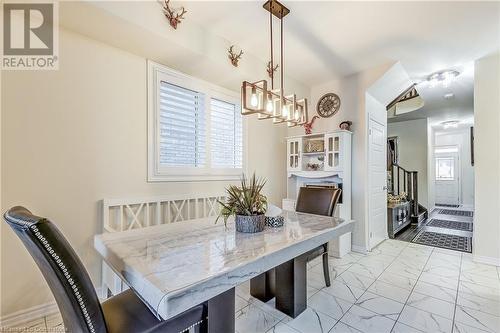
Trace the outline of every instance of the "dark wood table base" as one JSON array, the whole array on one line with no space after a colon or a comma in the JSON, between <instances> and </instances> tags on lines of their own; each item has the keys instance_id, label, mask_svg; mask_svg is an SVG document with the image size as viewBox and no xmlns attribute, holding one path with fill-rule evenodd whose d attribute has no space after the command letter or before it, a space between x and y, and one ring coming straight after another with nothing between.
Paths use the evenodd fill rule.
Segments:
<instances>
[{"instance_id":1,"label":"dark wood table base","mask_svg":"<svg viewBox=\"0 0 500 333\"><path fill-rule=\"evenodd\" d=\"M206 302L207 316L207 320L197 327L195 332L206 333L235 333L235 288L232 288L227 291L211 299Z\"/></svg>"},{"instance_id":2,"label":"dark wood table base","mask_svg":"<svg viewBox=\"0 0 500 333\"><path fill-rule=\"evenodd\" d=\"M282 264L273 269L262 274L250 280L250 294L260 300L266 302L276 296L276 308L294 319L303 312L307 307L307 264L308 252Z\"/></svg>"}]
</instances>

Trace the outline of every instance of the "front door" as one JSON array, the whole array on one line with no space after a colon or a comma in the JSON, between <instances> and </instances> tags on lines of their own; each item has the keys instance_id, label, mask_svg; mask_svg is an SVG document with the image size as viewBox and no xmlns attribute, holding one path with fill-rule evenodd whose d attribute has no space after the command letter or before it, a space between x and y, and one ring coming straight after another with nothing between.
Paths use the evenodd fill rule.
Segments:
<instances>
[{"instance_id":1,"label":"front door","mask_svg":"<svg viewBox=\"0 0 500 333\"><path fill-rule=\"evenodd\" d=\"M445 148L436 148L435 153L435 199L436 205L442 204L449 205L459 205L460 203L459 163L458 148L447 147Z\"/></svg>"},{"instance_id":2,"label":"front door","mask_svg":"<svg viewBox=\"0 0 500 333\"><path fill-rule=\"evenodd\" d=\"M369 179L369 207L368 211L369 217L369 244L370 250L388 237L387 228L387 186L386 155L387 144L386 146L386 126L370 118L369 127L368 165Z\"/></svg>"}]
</instances>

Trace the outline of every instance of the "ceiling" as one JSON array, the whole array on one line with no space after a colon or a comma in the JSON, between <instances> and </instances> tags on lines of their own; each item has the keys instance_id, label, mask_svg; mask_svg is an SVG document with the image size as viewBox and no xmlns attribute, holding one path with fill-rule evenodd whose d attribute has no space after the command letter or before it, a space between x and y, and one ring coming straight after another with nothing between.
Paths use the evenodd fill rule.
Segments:
<instances>
[{"instance_id":1,"label":"ceiling","mask_svg":"<svg viewBox=\"0 0 500 333\"><path fill-rule=\"evenodd\" d=\"M399 61L414 82L419 83L417 89L426 104L422 109L391 119L390 122L427 118L435 126L446 120L459 120L464 123L473 122L473 61L500 48L500 2L383 2L283 1L292 12L285 19L285 68L288 75L307 85L312 86L362 71L380 65ZM269 15L261 6L264 1L198 1L194 2L182 2L189 10L189 18L266 62L269 58ZM449 88L439 86L431 88L425 82L425 77L432 72L451 68L456 69L461 73ZM445 100L444 95L451 92L455 98ZM274 29L276 37L280 30Z\"/></svg>"},{"instance_id":2,"label":"ceiling","mask_svg":"<svg viewBox=\"0 0 500 333\"><path fill-rule=\"evenodd\" d=\"M417 84L416 89L424 101L424 106L420 109L388 119L388 123L428 118L432 126L441 126L442 121L457 120L463 124L469 125L473 125L473 100L474 72L473 63L469 63L464 66L453 67L460 72L459 76L447 87L439 84L432 88L428 82L417 77L412 78ZM444 96L450 93L454 94L452 98L445 98Z\"/></svg>"},{"instance_id":3,"label":"ceiling","mask_svg":"<svg viewBox=\"0 0 500 333\"><path fill-rule=\"evenodd\" d=\"M312 87L375 67L399 62L413 82L421 82L429 73L448 68L457 69L461 74L447 90L441 87L430 88L423 83L416 87L425 102L424 108L391 120L398 121L427 118L436 123L446 120L471 118L473 106L473 61L497 50L500 46L500 2L449 2L401 1L397 2L319 1L291 1L282 1L292 11L285 19L285 74L307 89ZM157 0L143 1L98 1L91 7L88 2L66 2L61 5L60 21L67 27L124 48L147 51L148 57L161 62L162 56L169 54L171 62L190 57L179 70L189 73L194 65L206 70L206 76L223 85L220 81L232 79L226 75L212 75L221 72L221 68L202 61L198 53L212 52L210 60L220 59L220 50L225 51L226 44L235 44L245 52L241 68L245 67L246 62L261 65L269 61L269 13L262 8L263 1L194 1L172 0L173 7L185 6L188 12L179 30L165 29L164 17L158 9ZM442 96L452 91L456 97L447 101ZM165 38L175 41L180 47L170 47ZM213 36L219 37L225 43L210 44L216 40ZM110 12L116 24L110 25ZM275 23L275 37L280 32ZM274 52L278 54L278 42ZM244 72L232 71L236 75ZM187 52L194 48L196 52Z\"/></svg>"},{"instance_id":4,"label":"ceiling","mask_svg":"<svg viewBox=\"0 0 500 333\"><path fill-rule=\"evenodd\" d=\"M498 49L500 44L500 2L392 2L282 1L292 11L285 19L285 67L289 76L311 86L390 62L400 61L411 77L420 77L443 68L461 66ZM266 62L269 58L269 15L262 7L263 1L198 1L192 2L180 1L189 11L188 18L210 30L215 34L223 37Z\"/></svg>"}]
</instances>

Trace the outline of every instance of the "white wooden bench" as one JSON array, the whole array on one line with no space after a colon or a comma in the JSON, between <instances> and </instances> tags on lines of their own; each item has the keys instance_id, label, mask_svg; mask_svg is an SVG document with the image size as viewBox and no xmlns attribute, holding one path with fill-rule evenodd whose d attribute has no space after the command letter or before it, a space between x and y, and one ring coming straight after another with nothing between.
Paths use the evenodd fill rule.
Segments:
<instances>
[{"instance_id":1,"label":"white wooden bench","mask_svg":"<svg viewBox=\"0 0 500 333\"><path fill-rule=\"evenodd\" d=\"M145 197L121 199L106 199L102 200L102 210L103 232L113 232L122 231L169 223L180 222L193 219L206 217L217 216L220 210L220 206L216 200L225 200L225 194L218 193L195 195L174 195L154 197ZM117 274L103 261L102 266L102 299L119 293L128 288Z\"/></svg>"}]
</instances>

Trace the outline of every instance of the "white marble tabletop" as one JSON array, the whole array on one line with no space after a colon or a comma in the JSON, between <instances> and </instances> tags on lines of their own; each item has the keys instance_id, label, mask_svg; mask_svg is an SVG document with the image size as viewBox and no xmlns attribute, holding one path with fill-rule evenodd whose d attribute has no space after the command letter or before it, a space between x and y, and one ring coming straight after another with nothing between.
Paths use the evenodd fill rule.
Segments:
<instances>
[{"instance_id":1,"label":"white marble tabletop","mask_svg":"<svg viewBox=\"0 0 500 333\"><path fill-rule=\"evenodd\" d=\"M294 258L342 234L353 231L353 222L329 217L284 211L285 223L282 228L267 228L262 232L253 234L235 233L234 224L230 219L227 230L221 222L214 224L215 218L210 218L179 222L114 233L107 233L95 236L94 244L96 249L106 261L144 301L159 318L168 319L274 267Z\"/></svg>"}]
</instances>

